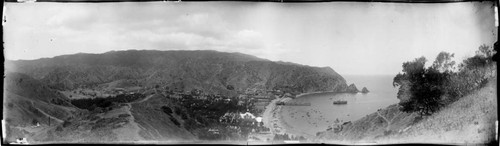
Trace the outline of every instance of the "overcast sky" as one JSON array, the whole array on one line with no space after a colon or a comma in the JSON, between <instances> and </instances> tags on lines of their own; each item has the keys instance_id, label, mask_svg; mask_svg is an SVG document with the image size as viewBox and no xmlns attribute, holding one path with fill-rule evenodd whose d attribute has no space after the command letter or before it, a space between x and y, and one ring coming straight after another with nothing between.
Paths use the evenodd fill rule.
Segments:
<instances>
[{"instance_id":1,"label":"overcast sky","mask_svg":"<svg viewBox=\"0 0 500 146\"><path fill-rule=\"evenodd\" d=\"M277 3L231 2L149 2L147 3L99 3L95 4L43 3L7 3L4 10L4 42L6 59L35 59L82 52L87 53L101 53L113 50L145 49L152 50L215 50L229 52L240 52L275 61L279 60L320 67L329 66L341 74L349 75L358 74L396 74L401 71L401 63L424 55L432 62L440 50L455 53L458 60L473 54L481 44L492 45L496 39L495 31L494 10L489 3L404 4L398 3L296 3L289 4Z\"/></svg>"}]
</instances>

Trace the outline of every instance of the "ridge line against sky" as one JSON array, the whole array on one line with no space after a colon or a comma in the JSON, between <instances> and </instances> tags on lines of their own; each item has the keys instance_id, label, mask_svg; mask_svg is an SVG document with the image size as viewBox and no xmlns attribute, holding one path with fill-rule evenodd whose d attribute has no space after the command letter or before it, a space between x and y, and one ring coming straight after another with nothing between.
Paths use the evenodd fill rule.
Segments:
<instances>
[{"instance_id":1,"label":"ridge line against sky","mask_svg":"<svg viewBox=\"0 0 500 146\"><path fill-rule=\"evenodd\" d=\"M444 51L455 53L456 61L472 56L479 46L483 44L491 46L496 40L495 16L492 2L475 2L432 4L368 3L335 2L331 3L285 3L228 2L165 3L157 2L147 3L81 3L77 4L61 3L6 3L5 8L4 37L5 57L10 60L25 59L33 59L79 53L102 53L114 50L127 50L131 49L146 50L215 50L225 52L237 52L247 54L274 61L282 61L321 67L329 66L341 74L394 74L401 71L402 63L424 55L431 63L439 52Z\"/></svg>"}]
</instances>

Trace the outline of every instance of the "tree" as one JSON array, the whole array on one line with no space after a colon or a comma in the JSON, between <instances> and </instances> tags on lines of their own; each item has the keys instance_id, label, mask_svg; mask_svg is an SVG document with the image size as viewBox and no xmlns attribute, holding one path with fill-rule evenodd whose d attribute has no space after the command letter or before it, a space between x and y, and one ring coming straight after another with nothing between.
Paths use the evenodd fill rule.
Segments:
<instances>
[{"instance_id":1,"label":"tree","mask_svg":"<svg viewBox=\"0 0 500 146\"><path fill-rule=\"evenodd\" d=\"M72 124L70 123L72 122L70 122L66 120L64 121L62 126L65 127L66 127Z\"/></svg>"},{"instance_id":2,"label":"tree","mask_svg":"<svg viewBox=\"0 0 500 146\"><path fill-rule=\"evenodd\" d=\"M480 56L484 58L488 61L491 61L493 56L494 50L490 49L490 47L486 45L482 44L484 45L481 45L476 53L477 56Z\"/></svg>"},{"instance_id":3,"label":"tree","mask_svg":"<svg viewBox=\"0 0 500 146\"><path fill-rule=\"evenodd\" d=\"M446 75L439 70L447 70L450 65L449 61L452 55L448 53L440 53L437 58L434 64L430 68L425 68L425 64L427 60L423 57L417 58L412 61L403 63L403 74L399 73L393 80L393 86L400 86L402 89L402 85L406 82L409 86L410 94L409 100L401 101L400 104L402 107L401 111L410 112L419 112L421 116L430 114L438 110L441 105L440 99L443 94L442 90L443 84L446 79ZM401 90L397 93L400 95Z\"/></svg>"},{"instance_id":4,"label":"tree","mask_svg":"<svg viewBox=\"0 0 500 146\"><path fill-rule=\"evenodd\" d=\"M454 55L453 53L451 54L447 52L440 52L436 58L432 66L431 67L439 71L440 72L450 72L454 70L455 68L454 66L456 62L451 59L455 56Z\"/></svg>"},{"instance_id":5,"label":"tree","mask_svg":"<svg viewBox=\"0 0 500 146\"><path fill-rule=\"evenodd\" d=\"M499 47L498 43L499 45L498 41L494 43L494 46L493 51L498 52ZM498 53L496 53L492 56L492 60L494 61L498 61Z\"/></svg>"},{"instance_id":6,"label":"tree","mask_svg":"<svg viewBox=\"0 0 500 146\"><path fill-rule=\"evenodd\" d=\"M39 123L38 120L34 119L32 121L32 125L37 125Z\"/></svg>"},{"instance_id":7,"label":"tree","mask_svg":"<svg viewBox=\"0 0 500 146\"><path fill-rule=\"evenodd\" d=\"M229 90L234 90L234 86L230 85L228 85L225 87Z\"/></svg>"}]
</instances>

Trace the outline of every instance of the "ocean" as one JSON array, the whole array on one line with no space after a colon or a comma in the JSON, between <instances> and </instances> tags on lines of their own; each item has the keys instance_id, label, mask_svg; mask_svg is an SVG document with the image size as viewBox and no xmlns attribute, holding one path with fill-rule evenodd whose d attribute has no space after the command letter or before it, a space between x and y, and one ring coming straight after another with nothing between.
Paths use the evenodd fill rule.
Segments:
<instances>
[{"instance_id":1,"label":"ocean","mask_svg":"<svg viewBox=\"0 0 500 146\"><path fill-rule=\"evenodd\" d=\"M341 122L354 121L377 111L377 110L399 102L396 95L398 90L392 86L393 75L382 75L362 76L359 75L355 76L344 76L348 84L354 83L360 91L365 86L370 92L366 94L358 93L359 94L345 93L319 93L300 96L290 101L290 102L301 103L310 103L312 106L283 106L280 114L283 121L294 129L288 131L300 131L302 134L290 132L290 134L297 135L315 135L316 132L325 131L329 125L333 125L334 121L338 119ZM341 105L334 105L332 102L336 100L345 100L349 103Z\"/></svg>"}]
</instances>

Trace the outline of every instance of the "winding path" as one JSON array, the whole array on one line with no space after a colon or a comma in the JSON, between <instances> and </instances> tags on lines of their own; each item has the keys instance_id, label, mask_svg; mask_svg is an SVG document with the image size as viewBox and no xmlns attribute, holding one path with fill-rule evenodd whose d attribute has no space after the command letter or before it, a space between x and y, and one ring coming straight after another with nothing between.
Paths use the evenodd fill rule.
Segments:
<instances>
[{"instance_id":1,"label":"winding path","mask_svg":"<svg viewBox=\"0 0 500 146\"><path fill-rule=\"evenodd\" d=\"M46 116L51 118L59 122L64 122L64 121L49 114L38 108L34 105L33 101L31 102L32 106L33 107Z\"/></svg>"},{"instance_id":2,"label":"winding path","mask_svg":"<svg viewBox=\"0 0 500 146\"><path fill-rule=\"evenodd\" d=\"M138 101L134 101L127 104L131 105L129 104L141 103L148 100L153 96L156 94L152 94L154 95L150 95L143 99Z\"/></svg>"},{"instance_id":3,"label":"winding path","mask_svg":"<svg viewBox=\"0 0 500 146\"><path fill-rule=\"evenodd\" d=\"M145 98L141 100L128 103L125 103L128 105L121 108L124 108L124 112L129 115L130 115L129 120L129 124L126 125L122 128L114 129L113 132L117 134L119 138L124 140L125 141L141 141L145 140L139 133L141 129L143 129L141 125L136 122L135 123L135 118L132 113L131 111L132 107L132 104L145 102L146 101L150 99L150 98L155 95L150 95Z\"/></svg>"},{"instance_id":4,"label":"winding path","mask_svg":"<svg viewBox=\"0 0 500 146\"><path fill-rule=\"evenodd\" d=\"M390 127L391 123L391 121L389 121L386 117L381 115L378 110L377 112L376 112L378 116L384 119L388 124L386 127L386 131L388 131Z\"/></svg>"}]
</instances>

